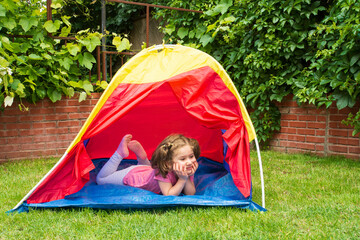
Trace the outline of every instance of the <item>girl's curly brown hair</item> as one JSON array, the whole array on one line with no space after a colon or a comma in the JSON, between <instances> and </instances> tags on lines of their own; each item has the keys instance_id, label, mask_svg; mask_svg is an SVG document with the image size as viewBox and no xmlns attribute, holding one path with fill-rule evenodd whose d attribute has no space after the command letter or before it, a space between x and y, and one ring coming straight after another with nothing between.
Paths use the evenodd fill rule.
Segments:
<instances>
[{"instance_id":1,"label":"girl's curly brown hair","mask_svg":"<svg viewBox=\"0 0 360 240\"><path fill-rule=\"evenodd\" d=\"M197 160L200 155L200 149L198 141L194 139L186 137L180 134L172 134L167 137L158 145L151 158L151 165L153 169L158 169L157 175L160 174L165 178L172 168L172 161L174 152L178 149L184 146L189 145L192 149Z\"/></svg>"}]
</instances>

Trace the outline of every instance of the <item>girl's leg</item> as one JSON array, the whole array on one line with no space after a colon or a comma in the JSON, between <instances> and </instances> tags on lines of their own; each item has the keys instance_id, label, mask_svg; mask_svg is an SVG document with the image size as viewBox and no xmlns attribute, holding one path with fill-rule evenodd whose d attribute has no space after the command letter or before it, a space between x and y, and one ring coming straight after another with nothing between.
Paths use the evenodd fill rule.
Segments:
<instances>
[{"instance_id":1,"label":"girl's leg","mask_svg":"<svg viewBox=\"0 0 360 240\"><path fill-rule=\"evenodd\" d=\"M123 158L127 157L129 154L128 145L131 140L132 136L132 135L129 134L124 136L120 144L119 145L117 150L104 166L102 168L98 174L96 180L98 184L112 183L115 184L122 184L121 171L117 171L117 169Z\"/></svg>"},{"instance_id":2,"label":"girl's leg","mask_svg":"<svg viewBox=\"0 0 360 240\"><path fill-rule=\"evenodd\" d=\"M141 144L137 141L135 140L133 140L129 142L128 147L130 150L134 152L136 156L138 161L138 165L151 165L149 159L148 161L147 155L144 149Z\"/></svg>"}]
</instances>

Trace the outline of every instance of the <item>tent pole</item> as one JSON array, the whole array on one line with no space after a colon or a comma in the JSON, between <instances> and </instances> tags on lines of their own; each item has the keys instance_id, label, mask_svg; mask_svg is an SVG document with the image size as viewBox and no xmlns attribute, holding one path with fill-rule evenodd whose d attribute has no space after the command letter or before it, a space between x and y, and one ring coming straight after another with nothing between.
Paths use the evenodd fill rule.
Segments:
<instances>
[{"instance_id":1,"label":"tent pole","mask_svg":"<svg viewBox=\"0 0 360 240\"><path fill-rule=\"evenodd\" d=\"M27 200L27 199L37 188L53 171L56 167L60 164L67 154L65 151L65 153L61 158L53 167L39 182L34 186L36 187L33 187L23 199L11 210L16 210L22 203L23 205L23 202Z\"/></svg>"},{"instance_id":2,"label":"tent pole","mask_svg":"<svg viewBox=\"0 0 360 240\"><path fill-rule=\"evenodd\" d=\"M255 142L258 156L260 172L261 181L262 197L262 207L265 208L265 195L264 182L263 171L261 158L259 144L257 139L255 136Z\"/></svg>"}]
</instances>

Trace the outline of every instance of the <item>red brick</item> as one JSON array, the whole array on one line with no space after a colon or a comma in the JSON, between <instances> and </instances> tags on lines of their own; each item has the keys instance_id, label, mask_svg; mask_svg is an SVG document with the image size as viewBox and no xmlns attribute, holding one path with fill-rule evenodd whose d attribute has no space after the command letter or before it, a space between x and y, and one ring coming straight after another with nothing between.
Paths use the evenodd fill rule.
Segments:
<instances>
[{"instance_id":1,"label":"red brick","mask_svg":"<svg viewBox=\"0 0 360 240\"><path fill-rule=\"evenodd\" d=\"M11 137L18 136L19 134L18 130L1 130L0 133L0 137Z\"/></svg>"},{"instance_id":2,"label":"red brick","mask_svg":"<svg viewBox=\"0 0 360 240\"><path fill-rule=\"evenodd\" d=\"M19 137L15 137L7 138L7 144L19 144L30 143L34 140L33 139L31 136L27 136L26 135Z\"/></svg>"},{"instance_id":3,"label":"red brick","mask_svg":"<svg viewBox=\"0 0 360 240\"><path fill-rule=\"evenodd\" d=\"M280 107L282 108L279 108L280 113L282 114L286 114L290 113L290 108L286 108Z\"/></svg>"},{"instance_id":4,"label":"red brick","mask_svg":"<svg viewBox=\"0 0 360 240\"><path fill-rule=\"evenodd\" d=\"M28 115L24 116L20 116L20 117L19 121L22 122L26 122L41 121L45 118L44 117L43 115Z\"/></svg>"},{"instance_id":5,"label":"red brick","mask_svg":"<svg viewBox=\"0 0 360 240\"><path fill-rule=\"evenodd\" d=\"M0 152L7 152L5 153L12 152L22 150L20 149L20 145L18 144L8 144L6 145L0 145Z\"/></svg>"},{"instance_id":6,"label":"red brick","mask_svg":"<svg viewBox=\"0 0 360 240\"><path fill-rule=\"evenodd\" d=\"M58 136L58 140L61 141L68 140L69 142L73 140L73 139L76 137L69 134L65 134L67 135L60 135Z\"/></svg>"},{"instance_id":7,"label":"red brick","mask_svg":"<svg viewBox=\"0 0 360 240\"><path fill-rule=\"evenodd\" d=\"M348 147L340 145L332 145L328 147L329 150L334 152L347 153L348 151Z\"/></svg>"},{"instance_id":8,"label":"red brick","mask_svg":"<svg viewBox=\"0 0 360 240\"><path fill-rule=\"evenodd\" d=\"M93 105L91 103L91 99L86 99L85 101L79 102L78 101L77 105L84 106L92 106L93 108Z\"/></svg>"},{"instance_id":9,"label":"red brick","mask_svg":"<svg viewBox=\"0 0 360 240\"><path fill-rule=\"evenodd\" d=\"M275 134L274 137L274 138L284 140L286 140L288 135L283 133L277 133L279 134Z\"/></svg>"},{"instance_id":10,"label":"red brick","mask_svg":"<svg viewBox=\"0 0 360 240\"><path fill-rule=\"evenodd\" d=\"M301 135L288 135L288 140L293 141L305 142L305 136Z\"/></svg>"},{"instance_id":11,"label":"red brick","mask_svg":"<svg viewBox=\"0 0 360 240\"><path fill-rule=\"evenodd\" d=\"M59 121L58 123L58 127L72 127L79 126L79 121L77 120L71 120L67 121Z\"/></svg>"},{"instance_id":12,"label":"red brick","mask_svg":"<svg viewBox=\"0 0 360 240\"><path fill-rule=\"evenodd\" d=\"M338 144L338 139L340 138L330 137L329 136L328 141L329 143Z\"/></svg>"},{"instance_id":13,"label":"red brick","mask_svg":"<svg viewBox=\"0 0 360 240\"><path fill-rule=\"evenodd\" d=\"M33 115L40 114L50 114L54 113L54 108L50 107L48 108L30 108L30 114L35 114Z\"/></svg>"},{"instance_id":14,"label":"red brick","mask_svg":"<svg viewBox=\"0 0 360 240\"><path fill-rule=\"evenodd\" d=\"M360 142L358 138L339 138L338 141L339 144L348 145L355 146L359 146L360 144Z\"/></svg>"},{"instance_id":15,"label":"red brick","mask_svg":"<svg viewBox=\"0 0 360 240\"><path fill-rule=\"evenodd\" d=\"M297 133L297 129L294 128L282 127L281 130L282 133L287 133L296 134Z\"/></svg>"},{"instance_id":16,"label":"red brick","mask_svg":"<svg viewBox=\"0 0 360 240\"><path fill-rule=\"evenodd\" d=\"M69 127L68 129L69 133L76 133L76 134L80 131L81 127L79 126L77 127Z\"/></svg>"},{"instance_id":17,"label":"red brick","mask_svg":"<svg viewBox=\"0 0 360 240\"><path fill-rule=\"evenodd\" d=\"M317 121L320 122L326 122L326 116L317 116Z\"/></svg>"},{"instance_id":18,"label":"red brick","mask_svg":"<svg viewBox=\"0 0 360 240\"><path fill-rule=\"evenodd\" d=\"M56 126L56 122L35 122L37 123L33 123L33 128L55 128Z\"/></svg>"},{"instance_id":19,"label":"red brick","mask_svg":"<svg viewBox=\"0 0 360 240\"><path fill-rule=\"evenodd\" d=\"M326 114L326 110L324 109L320 109L312 108L314 109L309 109L308 112L308 114L317 115L324 115Z\"/></svg>"},{"instance_id":20,"label":"red brick","mask_svg":"<svg viewBox=\"0 0 360 240\"><path fill-rule=\"evenodd\" d=\"M44 129L35 129L31 128L33 129L19 130L20 132L20 136L29 136L40 135L44 134Z\"/></svg>"},{"instance_id":21,"label":"red brick","mask_svg":"<svg viewBox=\"0 0 360 240\"><path fill-rule=\"evenodd\" d=\"M67 101L69 107L70 106L79 106L79 104L80 104L78 99L70 99Z\"/></svg>"},{"instance_id":22,"label":"red brick","mask_svg":"<svg viewBox=\"0 0 360 240\"><path fill-rule=\"evenodd\" d=\"M316 135L319 136L325 136L325 130L316 130Z\"/></svg>"},{"instance_id":23,"label":"red brick","mask_svg":"<svg viewBox=\"0 0 360 240\"><path fill-rule=\"evenodd\" d=\"M78 112L78 107L76 106L70 106L72 107L67 106L69 107L56 107L55 110L56 113L71 113Z\"/></svg>"},{"instance_id":24,"label":"red brick","mask_svg":"<svg viewBox=\"0 0 360 240\"><path fill-rule=\"evenodd\" d=\"M0 122L3 123L13 123L18 122L18 116L0 116Z\"/></svg>"},{"instance_id":25,"label":"red brick","mask_svg":"<svg viewBox=\"0 0 360 240\"><path fill-rule=\"evenodd\" d=\"M292 121L290 122L289 123L289 127L302 128L306 128L306 122Z\"/></svg>"},{"instance_id":26,"label":"red brick","mask_svg":"<svg viewBox=\"0 0 360 240\"><path fill-rule=\"evenodd\" d=\"M331 122L328 124L329 128L334 128L335 129L339 128L339 123L337 122Z\"/></svg>"},{"instance_id":27,"label":"red brick","mask_svg":"<svg viewBox=\"0 0 360 240\"><path fill-rule=\"evenodd\" d=\"M315 150L315 144L309 143L298 143L297 146L298 148L308 150Z\"/></svg>"},{"instance_id":28,"label":"red brick","mask_svg":"<svg viewBox=\"0 0 360 240\"><path fill-rule=\"evenodd\" d=\"M307 114L308 112L309 111L305 108L291 108L290 111L290 113L295 114Z\"/></svg>"},{"instance_id":29,"label":"red brick","mask_svg":"<svg viewBox=\"0 0 360 240\"><path fill-rule=\"evenodd\" d=\"M309 143L324 143L325 139L324 137L323 137L307 136L306 138L306 142Z\"/></svg>"},{"instance_id":30,"label":"red brick","mask_svg":"<svg viewBox=\"0 0 360 240\"><path fill-rule=\"evenodd\" d=\"M68 113L63 113L61 114L55 114L47 115L45 116L45 120L49 121L54 120L65 120L69 119L69 117Z\"/></svg>"},{"instance_id":31,"label":"red brick","mask_svg":"<svg viewBox=\"0 0 360 240\"><path fill-rule=\"evenodd\" d=\"M334 129L330 129L329 131L329 135L333 136L337 136L348 137L348 132L347 130L343 130L339 129L341 130Z\"/></svg>"},{"instance_id":32,"label":"red brick","mask_svg":"<svg viewBox=\"0 0 360 240\"><path fill-rule=\"evenodd\" d=\"M289 125L289 121L284 121L283 119L280 123L281 128L286 127L290 126Z\"/></svg>"},{"instance_id":33,"label":"red brick","mask_svg":"<svg viewBox=\"0 0 360 240\"><path fill-rule=\"evenodd\" d=\"M79 112L86 112L90 113L93 109L95 107L91 106L79 106Z\"/></svg>"},{"instance_id":34,"label":"red brick","mask_svg":"<svg viewBox=\"0 0 360 240\"><path fill-rule=\"evenodd\" d=\"M95 98L91 100L91 105L94 106L96 105L99 100L99 98Z\"/></svg>"},{"instance_id":35,"label":"red brick","mask_svg":"<svg viewBox=\"0 0 360 240\"><path fill-rule=\"evenodd\" d=\"M45 134L50 135L63 134L68 132L67 129L61 128L48 128L44 129Z\"/></svg>"},{"instance_id":36,"label":"red brick","mask_svg":"<svg viewBox=\"0 0 360 240\"><path fill-rule=\"evenodd\" d=\"M313 129L297 129L297 134L304 135L315 135L315 130Z\"/></svg>"},{"instance_id":37,"label":"red brick","mask_svg":"<svg viewBox=\"0 0 360 240\"><path fill-rule=\"evenodd\" d=\"M49 135L45 136L47 135L41 136L42 135L38 136L34 136L33 138L33 142L35 143L42 142L46 143L47 142L52 142L57 140L57 136L51 135Z\"/></svg>"},{"instance_id":38,"label":"red brick","mask_svg":"<svg viewBox=\"0 0 360 240\"><path fill-rule=\"evenodd\" d=\"M342 115L330 115L330 119L329 120L331 121L340 122L345 119L346 119L346 116Z\"/></svg>"},{"instance_id":39,"label":"red brick","mask_svg":"<svg viewBox=\"0 0 360 240\"><path fill-rule=\"evenodd\" d=\"M332 116L333 115L339 114L339 110L335 107L331 107L329 110L329 112Z\"/></svg>"},{"instance_id":40,"label":"red brick","mask_svg":"<svg viewBox=\"0 0 360 240\"><path fill-rule=\"evenodd\" d=\"M315 145L316 151L320 151L323 152L324 150L324 145L318 144Z\"/></svg>"},{"instance_id":41,"label":"red brick","mask_svg":"<svg viewBox=\"0 0 360 240\"><path fill-rule=\"evenodd\" d=\"M360 154L360 147L349 147L349 153ZM358 156L359 158L360 156L360 155Z\"/></svg>"},{"instance_id":42,"label":"red brick","mask_svg":"<svg viewBox=\"0 0 360 240\"><path fill-rule=\"evenodd\" d=\"M69 119L87 119L89 115L89 113L69 113Z\"/></svg>"},{"instance_id":43,"label":"red brick","mask_svg":"<svg viewBox=\"0 0 360 240\"><path fill-rule=\"evenodd\" d=\"M297 115L293 114L282 114L281 117L282 120L298 120L298 119Z\"/></svg>"},{"instance_id":44,"label":"red brick","mask_svg":"<svg viewBox=\"0 0 360 240\"><path fill-rule=\"evenodd\" d=\"M326 127L326 124L324 123L312 122L308 122L307 125L308 128L323 129L327 128Z\"/></svg>"},{"instance_id":45,"label":"red brick","mask_svg":"<svg viewBox=\"0 0 360 240\"><path fill-rule=\"evenodd\" d=\"M6 129L10 129L8 130L15 129L30 129L31 127L31 123L9 123L7 124L6 125Z\"/></svg>"},{"instance_id":46,"label":"red brick","mask_svg":"<svg viewBox=\"0 0 360 240\"><path fill-rule=\"evenodd\" d=\"M318 116L312 115L299 115L298 118L299 121L316 121L317 117Z\"/></svg>"},{"instance_id":47,"label":"red brick","mask_svg":"<svg viewBox=\"0 0 360 240\"><path fill-rule=\"evenodd\" d=\"M42 143L32 143L22 144L21 148L23 149L21 150L31 150L44 149L47 145L49 143L46 143L46 146L44 142L40 142Z\"/></svg>"}]
</instances>

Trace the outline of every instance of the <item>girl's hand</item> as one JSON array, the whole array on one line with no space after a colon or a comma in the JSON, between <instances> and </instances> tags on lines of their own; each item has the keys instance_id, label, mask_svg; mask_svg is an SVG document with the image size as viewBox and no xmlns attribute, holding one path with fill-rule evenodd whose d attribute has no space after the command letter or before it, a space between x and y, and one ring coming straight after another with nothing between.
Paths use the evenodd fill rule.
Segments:
<instances>
[{"instance_id":1,"label":"girl's hand","mask_svg":"<svg viewBox=\"0 0 360 240\"><path fill-rule=\"evenodd\" d=\"M197 161L195 161L192 165L192 167L190 171L189 173L188 171L188 176L190 176L194 175L197 169L198 169L198 165L199 166Z\"/></svg>"},{"instance_id":2,"label":"girl's hand","mask_svg":"<svg viewBox=\"0 0 360 240\"><path fill-rule=\"evenodd\" d=\"M185 166L181 167L182 166L178 163L174 163L173 166L173 170L176 175L180 178L186 180L188 178L188 174L187 174Z\"/></svg>"}]
</instances>

